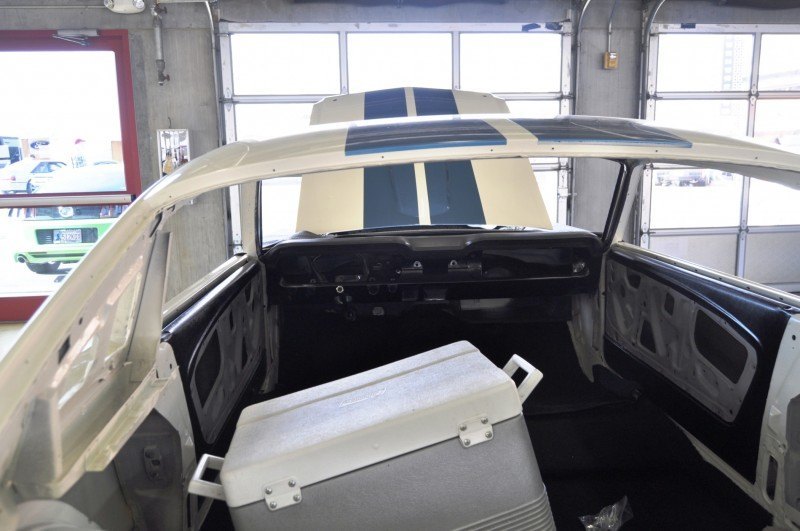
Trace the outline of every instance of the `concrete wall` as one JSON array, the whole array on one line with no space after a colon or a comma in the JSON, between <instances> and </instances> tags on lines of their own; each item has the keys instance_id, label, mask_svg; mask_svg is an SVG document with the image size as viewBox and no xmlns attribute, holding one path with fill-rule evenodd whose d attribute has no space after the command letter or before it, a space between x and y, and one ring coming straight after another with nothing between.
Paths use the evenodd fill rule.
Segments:
<instances>
[{"instance_id":1,"label":"concrete wall","mask_svg":"<svg viewBox=\"0 0 800 531\"><path fill-rule=\"evenodd\" d=\"M0 9L0 29L127 28L130 32L137 124L142 174L147 185L158 175L153 134L156 129L170 126L190 129L193 155L198 156L217 145L217 127L207 14L202 4L168 4L168 13L164 18L164 47L170 81L166 86L157 86L151 17L147 14L121 16L98 7L97 0L93 9ZM220 0L223 20L241 22L536 22L567 19L570 6L569 0L510 0L502 4L470 2L434 7L384 5L367 7L356 4L282 0ZM613 71L602 70L602 53L605 49L608 19L614 0L592 0L584 21L580 62L581 73L577 94L577 112L582 114L635 117L637 112L638 78L638 58L642 21L640 0L618 0L613 23L612 48L620 54L620 67ZM174 249L181 267L172 270L169 292L173 294L222 261L227 251L222 222L224 206L222 193L215 193L183 211L170 222L176 236ZM800 23L800 9L769 11L719 6L713 1L667 0L656 22L743 23ZM597 230L602 228L615 175L611 167L600 162L584 161L576 166L574 185L574 225ZM64 5L76 5L66 0L58 0Z\"/></svg>"},{"instance_id":2,"label":"concrete wall","mask_svg":"<svg viewBox=\"0 0 800 531\"><path fill-rule=\"evenodd\" d=\"M155 130L169 127L189 129L192 155L196 157L216 147L218 138L208 14L202 4L169 5L164 19L163 44L170 82L161 87L156 82L155 49L151 17L148 11L134 15L116 15L95 2L94 7L76 8L78 2L70 1L49 9L8 9L9 2L0 2L0 30L73 29L127 29L129 33L135 110L141 174L145 188L157 179L160 174L157 160ZM223 194L219 192L201 197L195 204L180 211L168 222L173 234L173 258L167 296L172 296L226 259L227 253L224 225ZM43 5L40 1L28 5Z\"/></svg>"}]
</instances>

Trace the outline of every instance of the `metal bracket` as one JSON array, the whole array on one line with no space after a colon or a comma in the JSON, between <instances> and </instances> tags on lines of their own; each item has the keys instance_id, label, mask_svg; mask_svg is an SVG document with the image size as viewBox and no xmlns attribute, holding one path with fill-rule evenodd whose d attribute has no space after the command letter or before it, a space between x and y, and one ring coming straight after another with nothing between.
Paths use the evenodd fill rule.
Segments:
<instances>
[{"instance_id":1,"label":"metal bracket","mask_svg":"<svg viewBox=\"0 0 800 531\"><path fill-rule=\"evenodd\" d=\"M263 491L266 504L269 511L276 511L283 508L300 503L302 500L301 490L296 478L289 477L264 486Z\"/></svg>"},{"instance_id":2,"label":"metal bracket","mask_svg":"<svg viewBox=\"0 0 800 531\"><path fill-rule=\"evenodd\" d=\"M492 425L487 415L482 415L461 422L458 426L458 435L463 447L467 448L490 440L494 437Z\"/></svg>"}]
</instances>

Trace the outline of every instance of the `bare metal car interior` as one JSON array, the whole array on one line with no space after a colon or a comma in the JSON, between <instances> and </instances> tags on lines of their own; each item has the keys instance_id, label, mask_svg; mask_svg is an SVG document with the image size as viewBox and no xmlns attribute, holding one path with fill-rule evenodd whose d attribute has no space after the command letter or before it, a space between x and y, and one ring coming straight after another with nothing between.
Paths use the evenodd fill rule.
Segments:
<instances>
[{"instance_id":1,"label":"bare metal car interior","mask_svg":"<svg viewBox=\"0 0 800 531\"><path fill-rule=\"evenodd\" d=\"M183 392L170 395L170 407L154 407L103 471L86 472L60 499L103 528L175 529L352 528L582 529L580 518L625 498L635 514L625 529L760 529L773 523L773 513L752 494L763 485L763 499L785 502L787 519L800 509L800 404L793 398L785 412L787 442L780 464L763 449L762 430L778 360L793 315L800 313L797 298L747 286L723 275L620 242L629 222L631 200L648 159L614 158L605 161L617 183L604 206L608 213L602 231L552 225L540 204L541 222L505 222L481 188L481 175L493 166L454 155L451 159L354 167L356 204L332 199L304 218L302 193L319 198L324 186L310 174L302 176L300 214L295 235L269 240L256 233L257 257L242 253L211 273L202 287L165 310L159 342L173 352ZM367 117L349 132L345 148L355 153L409 149L450 138L490 146L493 134L481 118L371 125ZM633 122L573 117L559 120L512 119L506 127L529 131L543 142L634 143L674 146L687 142L673 134ZM409 451L396 450L376 434L363 449L342 424L364 422L364 415L393 425ZM448 440L424 437L410 422L409 410L432 419L454 412ZM197 469L186 467L186 441L171 415L186 412ZM253 471L264 463L302 470L264 479ZM424 217L415 190L421 181L428 185ZM488 400L510 390L514 409ZM521 376L540 373L544 376L531 392ZM285 432L270 428L279 416L293 427ZM355 223L336 226L336 211ZM419 92L418 103L443 95ZM408 410L394 413L396 403L406 404ZM378 108L393 96L383 93Z\"/></svg>"}]
</instances>

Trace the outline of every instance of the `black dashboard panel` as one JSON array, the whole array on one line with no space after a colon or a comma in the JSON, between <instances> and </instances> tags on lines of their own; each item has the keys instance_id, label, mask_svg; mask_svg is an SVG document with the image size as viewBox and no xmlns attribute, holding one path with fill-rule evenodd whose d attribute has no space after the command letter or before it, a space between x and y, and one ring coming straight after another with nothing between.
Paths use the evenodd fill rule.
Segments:
<instances>
[{"instance_id":1,"label":"black dashboard panel","mask_svg":"<svg viewBox=\"0 0 800 531\"><path fill-rule=\"evenodd\" d=\"M356 236L285 240L270 248L262 258L267 266L272 300L287 304L328 303L342 305L397 303L439 304L464 300L531 297L556 299L594 291L598 284L602 243L596 235L586 232L518 232L486 231L466 234L406 235L362 234Z\"/></svg>"}]
</instances>

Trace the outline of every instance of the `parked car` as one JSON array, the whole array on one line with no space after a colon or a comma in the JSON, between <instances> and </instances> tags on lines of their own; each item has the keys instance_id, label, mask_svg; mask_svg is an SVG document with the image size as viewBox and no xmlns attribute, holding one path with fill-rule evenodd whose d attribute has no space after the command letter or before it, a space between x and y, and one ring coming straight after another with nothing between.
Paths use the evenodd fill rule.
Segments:
<instances>
[{"instance_id":1,"label":"parked car","mask_svg":"<svg viewBox=\"0 0 800 531\"><path fill-rule=\"evenodd\" d=\"M65 168L59 171L56 177L38 189L38 193L77 193L122 191L126 189L124 165L114 161L97 161L86 166L75 168Z\"/></svg>"},{"instance_id":2,"label":"parked car","mask_svg":"<svg viewBox=\"0 0 800 531\"><path fill-rule=\"evenodd\" d=\"M676 186L707 186L714 182L715 174L720 173L714 170L694 168L681 168L683 169L655 170L654 174L655 185Z\"/></svg>"},{"instance_id":3,"label":"parked car","mask_svg":"<svg viewBox=\"0 0 800 531\"><path fill-rule=\"evenodd\" d=\"M124 209L125 205L81 205L38 208L16 209L15 216L22 221L17 227L16 247L13 258L16 262L23 263L33 272L43 274L55 273L62 264L74 263L79 261L116 220ZM60 170L57 177L38 188L38 193L81 193L125 190L124 168L121 164L104 162L99 165L91 165L79 168L65 168Z\"/></svg>"},{"instance_id":4,"label":"parked car","mask_svg":"<svg viewBox=\"0 0 800 531\"><path fill-rule=\"evenodd\" d=\"M5 193L34 193L44 184L50 181L56 172L68 166L67 164L61 161L53 160L40 160L31 158L27 158L8 165L0 170L0 192Z\"/></svg>"},{"instance_id":5,"label":"parked car","mask_svg":"<svg viewBox=\"0 0 800 531\"><path fill-rule=\"evenodd\" d=\"M645 164L660 163L716 168L800 189L800 156L752 142L613 118L570 116L548 119L463 114L461 92L406 88L346 98L366 118L267 141L234 143L195 159L154 184L133 202L33 317L0 364L0 500L0 528L85 527L195 529L256 528L457 528L566 528L626 494L641 529L796 528L800 498L800 297L622 242ZM164 301L170 270L197 258L187 247L177 252L169 218L203 192L239 187L242 250L176 296ZM617 181L602 232L552 224L544 209L528 158L553 157L612 160ZM414 372L393 364L390 377L408 375L407 385L383 384L386 365L458 340L468 340L496 365L519 353L545 375L523 410L512 378L484 364L451 366L446 385L411 380ZM262 245L258 203L261 181L290 176L301 178L295 235ZM507 485L543 483L548 493L521 502ZM496 474L495 458L510 466L505 444L527 455L510 474ZM431 406L451 399L464 407L448 416ZM482 374L511 394L484 393ZM437 350L436 363L465 347ZM521 431L503 431L509 417ZM541 473L530 465L535 448Z\"/></svg>"},{"instance_id":6,"label":"parked car","mask_svg":"<svg viewBox=\"0 0 800 531\"><path fill-rule=\"evenodd\" d=\"M15 247L13 257L14 261L25 264L31 271L41 274L49 274L57 272L62 264L78 262L113 224L124 209L124 205L83 205L77 206L44 207L15 209L12 214L19 222L15 228Z\"/></svg>"}]
</instances>

